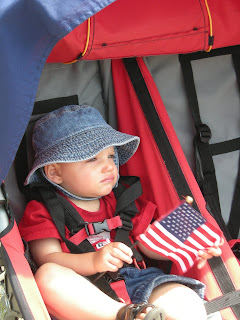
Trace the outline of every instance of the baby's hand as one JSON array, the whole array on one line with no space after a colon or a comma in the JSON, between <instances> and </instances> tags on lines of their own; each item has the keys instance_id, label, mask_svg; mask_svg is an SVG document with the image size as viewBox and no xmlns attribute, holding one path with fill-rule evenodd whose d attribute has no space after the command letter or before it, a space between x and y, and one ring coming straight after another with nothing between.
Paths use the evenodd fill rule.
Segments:
<instances>
[{"instance_id":1,"label":"baby's hand","mask_svg":"<svg viewBox=\"0 0 240 320\"><path fill-rule=\"evenodd\" d=\"M209 248L205 250L201 250L198 252L199 258L199 259L197 263L197 268L200 269L206 264L207 260L212 258L214 256L216 257L221 255L222 253L222 251L220 247L223 244L224 240L222 239L220 244L218 245L220 246L214 246Z\"/></svg>"},{"instance_id":2,"label":"baby's hand","mask_svg":"<svg viewBox=\"0 0 240 320\"><path fill-rule=\"evenodd\" d=\"M95 252L94 256L94 260L93 262L98 272L110 271L115 272L120 268L123 266L124 262L131 264L132 262L132 258L131 258L133 254L132 250L126 245L120 242L111 242L96 252Z\"/></svg>"}]
</instances>

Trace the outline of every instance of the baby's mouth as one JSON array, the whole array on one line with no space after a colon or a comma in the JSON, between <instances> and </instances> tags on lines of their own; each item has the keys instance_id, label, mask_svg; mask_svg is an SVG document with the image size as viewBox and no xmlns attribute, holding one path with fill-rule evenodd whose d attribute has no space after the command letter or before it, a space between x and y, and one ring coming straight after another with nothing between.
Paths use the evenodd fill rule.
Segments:
<instances>
[{"instance_id":1,"label":"baby's mouth","mask_svg":"<svg viewBox=\"0 0 240 320\"><path fill-rule=\"evenodd\" d=\"M112 182L114 179L114 175L109 175L111 176L108 176L101 181L101 183L105 183Z\"/></svg>"}]
</instances>

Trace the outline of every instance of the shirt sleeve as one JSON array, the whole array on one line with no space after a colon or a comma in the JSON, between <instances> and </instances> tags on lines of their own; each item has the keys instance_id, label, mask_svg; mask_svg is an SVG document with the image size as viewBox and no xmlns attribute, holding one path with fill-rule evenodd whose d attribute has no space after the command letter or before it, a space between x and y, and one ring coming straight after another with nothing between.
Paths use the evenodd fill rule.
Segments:
<instances>
[{"instance_id":1,"label":"shirt sleeve","mask_svg":"<svg viewBox=\"0 0 240 320\"><path fill-rule=\"evenodd\" d=\"M23 216L18 225L21 236L28 242L32 240L42 239L47 238L56 238L60 240L62 239L48 211L45 206L41 203L34 200L29 202L26 208Z\"/></svg>"},{"instance_id":2,"label":"shirt sleeve","mask_svg":"<svg viewBox=\"0 0 240 320\"><path fill-rule=\"evenodd\" d=\"M140 234L145 232L147 228L153 219L156 208L156 205L149 201L145 200L141 197L136 200L136 204L139 211L136 215L132 220L133 224L133 229L130 235L134 238Z\"/></svg>"}]
</instances>

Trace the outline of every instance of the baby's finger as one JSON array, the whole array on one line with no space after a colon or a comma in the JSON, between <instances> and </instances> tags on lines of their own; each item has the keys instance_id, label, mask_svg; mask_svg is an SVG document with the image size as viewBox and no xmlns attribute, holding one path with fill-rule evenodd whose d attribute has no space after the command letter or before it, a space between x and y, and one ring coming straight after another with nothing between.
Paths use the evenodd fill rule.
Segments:
<instances>
[{"instance_id":1,"label":"baby's finger","mask_svg":"<svg viewBox=\"0 0 240 320\"><path fill-rule=\"evenodd\" d=\"M119 250L120 250L131 257L133 254L132 249L123 243L121 242L116 242L116 244Z\"/></svg>"},{"instance_id":2,"label":"baby's finger","mask_svg":"<svg viewBox=\"0 0 240 320\"><path fill-rule=\"evenodd\" d=\"M201 250L198 252L198 256L203 259L207 259L205 260L212 258L213 255L211 253L206 250Z\"/></svg>"},{"instance_id":3,"label":"baby's finger","mask_svg":"<svg viewBox=\"0 0 240 320\"><path fill-rule=\"evenodd\" d=\"M121 268L123 267L123 261L120 259L116 258L112 256L111 256L106 263L107 267L108 267L108 271L113 271L113 272L117 271Z\"/></svg>"},{"instance_id":4,"label":"baby's finger","mask_svg":"<svg viewBox=\"0 0 240 320\"><path fill-rule=\"evenodd\" d=\"M119 258L128 263L132 263L132 258L131 258L133 254L132 250L126 245L122 243L118 242L116 242L114 247L113 254L115 256L118 258Z\"/></svg>"},{"instance_id":5,"label":"baby's finger","mask_svg":"<svg viewBox=\"0 0 240 320\"><path fill-rule=\"evenodd\" d=\"M220 247L212 247L207 250L211 255L216 256L220 256L222 253L222 251Z\"/></svg>"},{"instance_id":6,"label":"baby's finger","mask_svg":"<svg viewBox=\"0 0 240 320\"><path fill-rule=\"evenodd\" d=\"M122 251L116 248L115 249L112 254L113 257L120 259L120 260L125 262L129 264L131 264L133 261L131 257L132 256L130 256Z\"/></svg>"}]
</instances>

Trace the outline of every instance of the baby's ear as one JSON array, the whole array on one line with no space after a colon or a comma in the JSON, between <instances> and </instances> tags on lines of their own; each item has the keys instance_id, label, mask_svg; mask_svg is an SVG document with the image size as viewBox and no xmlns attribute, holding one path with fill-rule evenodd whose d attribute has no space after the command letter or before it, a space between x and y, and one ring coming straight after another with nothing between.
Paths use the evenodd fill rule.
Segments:
<instances>
[{"instance_id":1,"label":"baby's ear","mask_svg":"<svg viewBox=\"0 0 240 320\"><path fill-rule=\"evenodd\" d=\"M46 175L49 180L57 184L58 184L62 183L61 170L59 164L55 163L54 164L50 164L45 166L44 169Z\"/></svg>"}]
</instances>

